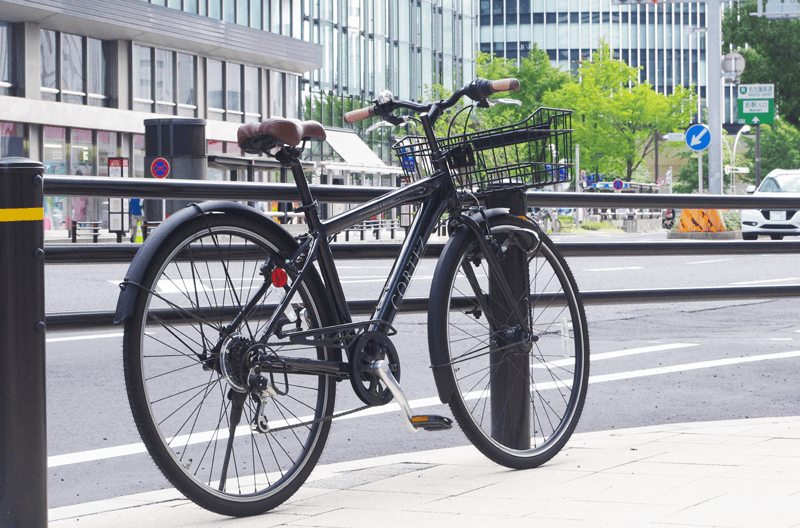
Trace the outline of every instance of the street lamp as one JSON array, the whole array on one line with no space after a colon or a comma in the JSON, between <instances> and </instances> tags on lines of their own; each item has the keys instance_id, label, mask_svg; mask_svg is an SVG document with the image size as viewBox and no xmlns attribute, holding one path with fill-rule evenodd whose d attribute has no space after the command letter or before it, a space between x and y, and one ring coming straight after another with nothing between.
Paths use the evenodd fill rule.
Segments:
<instances>
[{"instance_id":1,"label":"street lamp","mask_svg":"<svg viewBox=\"0 0 800 528\"><path fill-rule=\"evenodd\" d=\"M750 126L745 124L745 125L741 127L736 136L732 153L731 168L736 167L736 151L738 142L741 135L743 133L749 132L751 128ZM735 172L732 172L732 181L731 185L735 193Z\"/></svg>"}]
</instances>

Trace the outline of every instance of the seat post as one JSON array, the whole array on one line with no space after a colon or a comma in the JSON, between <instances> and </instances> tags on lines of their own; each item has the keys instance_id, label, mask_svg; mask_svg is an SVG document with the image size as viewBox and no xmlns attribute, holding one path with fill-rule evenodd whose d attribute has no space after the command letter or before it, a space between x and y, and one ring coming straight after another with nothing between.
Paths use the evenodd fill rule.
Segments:
<instances>
[{"instance_id":1,"label":"seat post","mask_svg":"<svg viewBox=\"0 0 800 528\"><path fill-rule=\"evenodd\" d=\"M281 165L288 167L291 171L300 195L302 210L305 214L306 220L310 228L315 230L319 230L321 226L319 215L318 207L312 196L308 182L299 159L300 150L292 147L284 147L276 156Z\"/></svg>"}]
</instances>

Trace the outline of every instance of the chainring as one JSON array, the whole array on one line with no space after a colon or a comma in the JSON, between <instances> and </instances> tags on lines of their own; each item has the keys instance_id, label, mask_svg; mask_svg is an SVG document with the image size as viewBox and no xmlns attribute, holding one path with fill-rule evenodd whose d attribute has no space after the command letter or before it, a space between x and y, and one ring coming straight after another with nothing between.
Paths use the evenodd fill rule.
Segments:
<instances>
[{"instance_id":1,"label":"chainring","mask_svg":"<svg viewBox=\"0 0 800 528\"><path fill-rule=\"evenodd\" d=\"M391 340L383 332L371 331L363 334L356 343L353 349L350 362L351 370L350 380L356 395L366 404L372 406L380 406L389 403L393 397L391 392L382 381L376 372L371 367L374 361L385 360L389 365L391 372L395 379L399 381L401 372L398 354Z\"/></svg>"}]
</instances>

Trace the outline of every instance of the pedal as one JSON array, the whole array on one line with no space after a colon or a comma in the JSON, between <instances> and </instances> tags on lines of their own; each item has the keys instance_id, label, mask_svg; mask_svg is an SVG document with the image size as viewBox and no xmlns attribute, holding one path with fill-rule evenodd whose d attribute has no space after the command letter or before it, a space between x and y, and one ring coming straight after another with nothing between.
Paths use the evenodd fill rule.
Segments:
<instances>
[{"instance_id":1,"label":"pedal","mask_svg":"<svg viewBox=\"0 0 800 528\"><path fill-rule=\"evenodd\" d=\"M412 416L411 423L416 427L428 431L437 431L448 430L452 428L452 420L446 417L435 415L418 415L416 416Z\"/></svg>"},{"instance_id":2,"label":"pedal","mask_svg":"<svg viewBox=\"0 0 800 528\"><path fill-rule=\"evenodd\" d=\"M420 429L431 431L446 430L452 428L452 420L445 417L434 415L413 415L408 401L398 383L391 372L388 363L382 360L379 360L372 363L371 368L384 383L391 392L404 414L406 419L406 424L411 432L416 432Z\"/></svg>"}]
</instances>

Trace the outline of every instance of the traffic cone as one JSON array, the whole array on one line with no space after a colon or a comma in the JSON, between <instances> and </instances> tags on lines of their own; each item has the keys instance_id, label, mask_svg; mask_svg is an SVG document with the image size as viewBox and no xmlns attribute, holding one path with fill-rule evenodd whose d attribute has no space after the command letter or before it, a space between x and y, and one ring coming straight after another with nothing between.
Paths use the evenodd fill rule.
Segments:
<instances>
[{"instance_id":1,"label":"traffic cone","mask_svg":"<svg viewBox=\"0 0 800 528\"><path fill-rule=\"evenodd\" d=\"M141 226L141 222L137 222L136 233L135 239L134 242L137 243L143 243L144 240L143 237Z\"/></svg>"}]
</instances>

